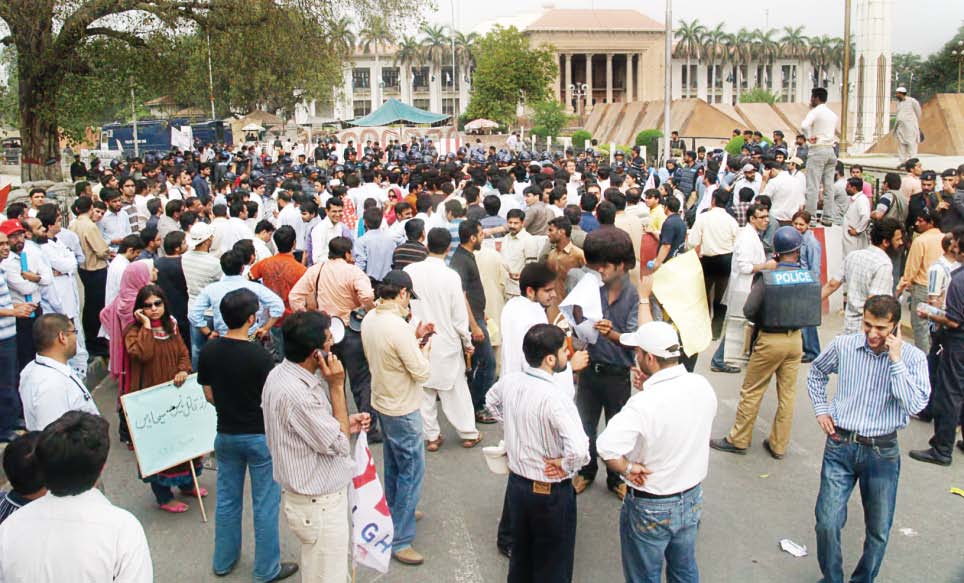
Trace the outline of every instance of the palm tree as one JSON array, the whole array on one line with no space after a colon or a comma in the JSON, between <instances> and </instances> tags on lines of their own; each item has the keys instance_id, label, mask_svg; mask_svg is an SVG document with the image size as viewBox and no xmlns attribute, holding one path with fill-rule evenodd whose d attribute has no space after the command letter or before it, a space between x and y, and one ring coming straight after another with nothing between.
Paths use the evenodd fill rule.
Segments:
<instances>
[{"instance_id":1,"label":"palm tree","mask_svg":"<svg viewBox=\"0 0 964 583\"><path fill-rule=\"evenodd\" d=\"M809 47L808 42L809 40L807 36L803 34L803 26L794 27L786 26L783 30L784 34L780 41L781 45L781 56L791 59L802 59L807 56Z\"/></svg>"},{"instance_id":2,"label":"palm tree","mask_svg":"<svg viewBox=\"0 0 964 583\"><path fill-rule=\"evenodd\" d=\"M721 23L714 28L707 31L704 37L704 52L707 59L710 75L710 88L708 92L708 96L711 103L715 101L716 77L716 64L723 59L726 53L726 40L727 34L723 29L723 24Z\"/></svg>"},{"instance_id":3,"label":"palm tree","mask_svg":"<svg viewBox=\"0 0 964 583\"><path fill-rule=\"evenodd\" d=\"M412 76L412 70L414 66L421 63L423 59L423 53L420 41L413 37L408 35L403 35L400 40L394 58L394 64L399 65L403 73L402 78L402 83L413 83L407 78ZM413 89L415 88L411 85L406 85ZM404 74L407 70L407 76Z\"/></svg>"},{"instance_id":4,"label":"palm tree","mask_svg":"<svg viewBox=\"0 0 964 583\"><path fill-rule=\"evenodd\" d=\"M329 37L337 52L342 56L347 58L354 49L356 42L356 36L353 30L353 23L349 17L342 17L331 22L329 29Z\"/></svg>"},{"instance_id":5,"label":"palm tree","mask_svg":"<svg viewBox=\"0 0 964 583\"><path fill-rule=\"evenodd\" d=\"M760 60L764 65L764 75L767 77L761 85L758 78L758 85L768 90L772 89L772 74L767 74L767 66L769 66L772 73L772 66L775 59L780 54L780 45L773 37L776 32L774 29L763 31L758 29L754 31L756 54L760 56Z\"/></svg>"},{"instance_id":6,"label":"palm tree","mask_svg":"<svg viewBox=\"0 0 964 583\"><path fill-rule=\"evenodd\" d=\"M830 60L831 40L828 36L811 37L809 44L809 57L812 65L814 66L816 75L815 86L822 86L824 82L824 74L827 66Z\"/></svg>"},{"instance_id":7,"label":"palm tree","mask_svg":"<svg viewBox=\"0 0 964 583\"><path fill-rule=\"evenodd\" d=\"M734 77L737 85L736 98L738 102L742 90L743 78L742 70L745 65L747 72L749 76L750 65L754 52L754 35L747 28L741 28L735 35L731 36L730 53L734 71Z\"/></svg>"},{"instance_id":8,"label":"palm tree","mask_svg":"<svg viewBox=\"0 0 964 583\"><path fill-rule=\"evenodd\" d=\"M422 24L421 31L424 36L421 42L423 49L423 55L429 62L434 71L433 75L439 84L439 92L441 95L441 69L444 57L447 51L450 50L450 40L447 35L444 27L427 24Z\"/></svg>"},{"instance_id":9,"label":"palm tree","mask_svg":"<svg viewBox=\"0 0 964 583\"><path fill-rule=\"evenodd\" d=\"M702 39L706 29L696 18L688 23L684 20L680 20L680 26L676 29L675 34L677 42L673 57L686 57L687 88L684 88L684 93L689 94L689 87L693 86L693 76L691 73L691 60L694 56L698 61L701 55Z\"/></svg>"},{"instance_id":10,"label":"palm tree","mask_svg":"<svg viewBox=\"0 0 964 583\"><path fill-rule=\"evenodd\" d=\"M465 72L467 78L469 77L475 61L474 57L474 53L479 36L476 32L471 32L467 34L456 30L454 34L458 57L459 68Z\"/></svg>"},{"instance_id":11,"label":"palm tree","mask_svg":"<svg viewBox=\"0 0 964 583\"><path fill-rule=\"evenodd\" d=\"M372 85L371 89L375 104L381 105L381 80L380 49L384 48L394 39L389 26L383 17L373 16L366 21L365 26L359 35L362 50L366 53L374 54L375 60L375 69L372 76Z\"/></svg>"}]
</instances>

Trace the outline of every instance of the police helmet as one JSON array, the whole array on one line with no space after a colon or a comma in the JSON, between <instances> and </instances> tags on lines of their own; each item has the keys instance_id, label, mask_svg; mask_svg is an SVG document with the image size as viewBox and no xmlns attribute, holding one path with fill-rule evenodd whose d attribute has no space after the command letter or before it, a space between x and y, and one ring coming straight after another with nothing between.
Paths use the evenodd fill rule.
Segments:
<instances>
[{"instance_id":1,"label":"police helmet","mask_svg":"<svg viewBox=\"0 0 964 583\"><path fill-rule=\"evenodd\" d=\"M774 249L777 254L783 254L790 253L800 248L803 242L803 237L793 226L782 226L775 231L773 241Z\"/></svg>"}]
</instances>

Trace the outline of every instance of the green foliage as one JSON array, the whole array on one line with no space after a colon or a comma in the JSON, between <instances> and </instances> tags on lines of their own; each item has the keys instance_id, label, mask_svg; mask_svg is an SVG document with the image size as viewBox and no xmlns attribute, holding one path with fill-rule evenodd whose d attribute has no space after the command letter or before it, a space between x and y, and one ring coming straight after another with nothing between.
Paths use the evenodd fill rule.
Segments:
<instances>
[{"instance_id":1,"label":"green foliage","mask_svg":"<svg viewBox=\"0 0 964 583\"><path fill-rule=\"evenodd\" d=\"M736 157L740 155L744 144L744 139L741 134L741 136L732 137L725 147L725 149L729 156Z\"/></svg>"},{"instance_id":2,"label":"green foliage","mask_svg":"<svg viewBox=\"0 0 964 583\"><path fill-rule=\"evenodd\" d=\"M778 100L778 95L760 87L756 87L740 93L740 103L764 103L773 104Z\"/></svg>"},{"instance_id":3,"label":"green foliage","mask_svg":"<svg viewBox=\"0 0 964 583\"><path fill-rule=\"evenodd\" d=\"M531 132L541 137L552 136L559 136L562 128L567 124L571 117L566 111L563 104L553 99L550 99L533 104L534 113L533 120L534 127Z\"/></svg>"},{"instance_id":4,"label":"green foliage","mask_svg":"<svg viewBox=\"0 0 964 583\"><path fill-rule=\"evenodd\" d=\"M473 51L476 65L473 75L470 101L466 113L470 119L485 118L507 124L515 120L517 105L521 99L530 104L545 101L549 96L549 86L555 75L556 69L555 59L550 47L531 48L528 38L514 27L505 28L496 27L491 31L477 40Z\"/></svg>"},{"instance_id":5,"label":"green foliage","mask_svg":"<svg viewBox=\"0 0 964 583\"><path fill-rule=\"evenodd\" d=\"M592 136L590 132L586 130L576 130L572 135L572 142L574 147L579 148L583 148L586 141L592 140Z\"/></svg>"},{"instance_id":6,"label":"green foliage","mask_svg":"<svg viewBox=\"0 0 964 583\"><path fill-rule=\"evenodd\" d=\"M933 53L923 62L918 55L904 54L894 55L893 62L894 71L900 75L900 84L908 87L911 96L916 98L923 103L939 93L958 93L958 59L951 51L962 49L957 43L964 40L964 25L962 25L954 36L938 51Z\"/></svg>"},{"instance_id":7,"label":"green foliage","mask_svg":"<svg viewBox=\"0 0 964 583\"><path fill-rule=\"evenodd\" d=\"M658 138L662 137L663 135L662 131L655 129L650 129L648 130L643 130L636 135L635 141L635 145L646 147L647 157L650 158L656 157L658 153Z\"/></svg>"}]
</instances>

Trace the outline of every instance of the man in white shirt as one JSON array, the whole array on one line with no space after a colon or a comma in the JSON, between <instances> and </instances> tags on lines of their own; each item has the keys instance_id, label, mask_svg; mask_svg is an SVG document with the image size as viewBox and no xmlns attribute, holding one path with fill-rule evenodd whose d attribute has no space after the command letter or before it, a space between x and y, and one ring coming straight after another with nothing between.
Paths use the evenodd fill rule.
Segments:
<instances>
[{"instance_id":1,"label":"man in white shirt","mask_svg":"<svg viewBox=\"0 0 964 583\"><path fill-rule=\"evenodd\" d=\"M552 375L565 370L568 358L565 333L558 327L548 324L538 324L527 332L522 343L527 366L524 371L507 374L488 391L486 398L487 409L504 424L506 453L510 474L507 487L507 502L511 517L512 548L509 567L509 581L554 581L567 582L572 580L576 525L576 503L571 478L589 459L589 441L581 425L574 401L560 397Z\"/></svg>"},{"instance_id":2,"label":"man in white shirt","mask_svg":"<svg viewBox=\"0 0 964 583\"><path fill-rule=\"evenodd\" d=\"M77 349L77 329L70 319L60 314L44 314L38 318L34 326L34 341L37 352L36 357L21 372L19 389L27 431L41 430L68 411L77 410L99 415L98 410L85 386L68 365L70 359L75 356Z\"/></svg>"},{"instance_id":3,"label":"man in white shirt","mask_svg":"<svg viewBox=\"0 0 964 583\"><path fill-rule=\"evenodd\" d=\"M138 235L129 235L123 239L117 249L117 253L110 263L108 269L105 293L105 306L108 305L116 298L120 291L122 276L128 265L138 257L144 248L144 244Z\"/></svg>"},{"instance_id":4,"label":"man in white shirt","mask_svg":"<svg viewBox=\"0 0 964 583\"><path fill-rule=\"evenodd\" d=\"M754 191L755 195L760 194L762 183L762 179L757 173L757 168L753 165L748 163L743 166L739 177L734 182L731 191L738 194L742 188L749 188Z\"/></svg>"},{"instance_id":5,"label":"man in white shirt","mask_svg":"<svg viewBox=\"0 0 964 583\"><path fill-rule=\"evenodd\" d=\"M295 231L296 239L295 244L296 258L300 260L305 248L306 228L306 223L301 219L300 202L300 194L293 195L285 191L278 191L278 206L281 207L277 219L277 227L286 226L290 226Z\"/></svg>"},{"instance_id":6,"label":"man in white shirt","mask_svg":"<svg viewBox=\"0 0 964 583\"><path fill-rule=\"evenodd\" d=\"M849 205L844 216L842 242L844 259L850 252L869 247L869 230L871 215L870 202L862 192L863 181L859 178L848 178L846 186L846 192L849 197Z\"/></svg>"},{"instance_id":7,"label":"man in white shirt","mask_svg":"<svg viewBox=\"0 0 964 583\"><path fill-rule=\"evenodd\" d=\"M769 196L772 202L771 213L771 218L777 220L781 226L789 225L794 214L801 209L805 202L802 191L798 192L797 183L791 175L783 170L781 165L775 161L769 161L765 164L767 179L762 194Z\"/></svg>"},{"instance_id":8,"label":"man in white shirt","mask_svg":"<svg viewBox=\"0 0 964 583\"><path fill-rule=\"evenodd\" d=\"M465 444L477 441L481 435L475 424L475 412L465 373L465 354L471 354L474 350L469 329L468 307L459 274L444 263L452 236L446 229L431 229L427 237L428 257L423 261L410 264L403 269L412 279L417 299L412 302L412 316L422 322L433 324L435 333L429 358L431 373L423 388L424 393L421 406L423 429L428 452L438 451L443 442L438 421L437 401Z\"/></svg>"},{"instance_id":9,"label":"man in white shirt","mask_svg":"<svg viewBox=\"0 0 964 583\"><path fill-rule=\"evenodd\" d=\"M124 237L132 233L130 218L127 212L123 210L124 203L120 192L112 188L104 188L99 196L108 207L98 224L102 234L112 249L116 248Z\"/></svg>"},{"instance_id":10,"label":"man in white shirt","mask_svg":"<svg viewBox=\"0 0 964 583\"><path fill-rule=\"evenodd\" d=\"M509 276L506 286L506 296L510 298L520 295L519 284L519 277L523 268L529 263L539 261L539 242L524 229L524 223L525 213L518 209L512 209L507 215L507 235L501 239L501 254Z\"/></svg>"},{"instance_id":11,"label":"man in white shirt","mask_svg":"<svg viewBox=\"0 0 964 583\"><path fill-rule=\"evenodd\" d=\"M118 583L151 583L154 579L149 547L143 528L131 513L115 506L95 487L106 464L110 444L107 421L98 416L78 411L71 411L54 421L43 431L35 451L48 493L12 514L0 528L0 580L10 583L59 583L69 581L110 581Z\"/></svg>"},{"instance_id":12,"label":"man in white shirt","mask_svg":"<svg viewBox=\"0 0 964 583\"><path fill-rule=\"evenodd\" d=\"M326 203L326 217L322 219L311 229L310 234L311 264L324 263L328 258L329 245L332 239L341 236L354 241L351 231L342 221L344 210L342 199L338 197L332 197Z\"/></svg>"},{"instance_id":13,"label":"man in white shirt","mask_svg":"<svg viewBox=\"0 0 964 583\"><path fill-rule=\"evenodd\" d=\"M636 363L649 378L643 383L643 390L635 394L609 422L597 439L597 450L609 468L621 474L628 488L620 513L620 534L623 569L627 580L640 581L660 578L666 556L666 570L680 580L696 581L698 577L695 548L702 507L702 482L708 473L709 438L717 408L717 399L711 384L701 375L687 372L679 362L681 351L678 335L672 326L664 322L648 322L633 333L620 335L620 343L636 347ZM674 552L665 552L672 545Z\"/></svg>"},{"instance_id":14,"label":"man in white shirt","mask_svg":"<svg viewBox=\"0 0 964 583\"><path fill-rule=\"evenodd\" d=\"M694 224L688 235L689 244L697 248L703 270L706 295L712 314L712 331L714 339L721 335L726 308L723 302L731 270L732 255L739 232L739 227L736 221L725 209L730 199L730 193L722 189L715 189L711 196L711 208L705 212L696 215Z\"/></svg>"},{"instance_id":15,"label":"man in white shirt","mask_svg":"<svg viewBox=\"0 0 964 583\"><path fill-rule=\"evenodd\" d=\"M823 188L824 207L824 220L832 221L836 218L832 198L832 189L837 158L834 147L838 117L826 104L828 96L826 88L818 87L812 90L810 104L812 108L800 125L809 143L807 160L806 177L807 186L806 193L805 210L814 215L817 209L817 198L822 184Z\"/></svg>"},{"instance_id":16,"label":"man in white shirt","mask_svg":"<svg viewBox=\"0 0 964 583\"><path fill-rule=\"evenodd\" d=\"M245 222L248 218L248 212L246 203L239 199L235 199L230 205L229 210L230 215L222 231L219 252L222 254L233 248L234 244L239 241L245 239L254 240L254 235L252 231Z\"/></svg>"}]
</instances>

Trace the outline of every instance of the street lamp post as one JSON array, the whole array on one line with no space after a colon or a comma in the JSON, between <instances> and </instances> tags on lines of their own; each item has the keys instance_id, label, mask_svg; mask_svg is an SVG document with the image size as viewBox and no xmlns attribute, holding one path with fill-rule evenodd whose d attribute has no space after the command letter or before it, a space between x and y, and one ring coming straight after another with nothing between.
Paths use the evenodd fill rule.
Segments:
<instances>
[{"instance_id":1,"label":"street lamp post","mask_svg":"<svg viewBox=\"0 0 964 583\"><path fill-rule=\"evenodd\" d=\"M583 83L579 85L571 84L569 86L569 90L577 104L577 114L580 120L580 124L582 124L582 120L585 110L585 104L584 99L588 94L588 83Z\"/></svg>"},{"instance_id":2,"label":"street lamp post","mask_svg":"<svg viewBox=\"0 0 964 583\"><path fill-rule=\"evenodd\" d=\"M672 38L673 34L672 17L672 0L665 0L665 39L664 72L664 113L663 128L664 150L664 161L671 157L671 148L669 138L670 134L671 122L672 68Z\"/></svg>"},{"instance_id":3,"label":"street lamp post","mask_svg":"<svg viewBox=\"0 0 964 583\"><path fill-rule=\"evenodd\" d=\"M964 64L964 40L958 40L956 44L958 47L950 52L957 59L958 67L958 76L957 89L958 93L962 93L962 64Z\"/></svg>"},{"instance_id":4,"label":"street lamp post","mask_svg":"<svg viewBox=\"0 0 964 583\"><path fill-rule=\"evenodd\" d=\"M846 152L848 145L849 89L850 89L849 79L851 60L851 0L844 0L845 7L844 20L844 46L842 79L841 114L840 122L841 126L841 136L839 146L840 153Z\"/></svg>"}]
</instances>

